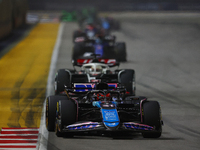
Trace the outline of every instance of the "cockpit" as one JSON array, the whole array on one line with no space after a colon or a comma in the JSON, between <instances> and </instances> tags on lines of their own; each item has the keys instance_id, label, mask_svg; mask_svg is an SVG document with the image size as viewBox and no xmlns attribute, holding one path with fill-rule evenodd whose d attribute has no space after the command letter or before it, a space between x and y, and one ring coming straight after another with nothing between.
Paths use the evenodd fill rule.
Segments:
<instances>
[{"instance_id":1,"label":"cockpit","mask_svg":"<svg viewBox=\"0 0 200 150\"><path fill-rule=\"evenodd\" d=\"M101 74L106 73L107 70L110 70L109 66L105 64L97 63L87 63L89 64L84 64L81 68L82 71L84 71L89 74L93 76L95 76Z\"/></svg>"}]
</instances>

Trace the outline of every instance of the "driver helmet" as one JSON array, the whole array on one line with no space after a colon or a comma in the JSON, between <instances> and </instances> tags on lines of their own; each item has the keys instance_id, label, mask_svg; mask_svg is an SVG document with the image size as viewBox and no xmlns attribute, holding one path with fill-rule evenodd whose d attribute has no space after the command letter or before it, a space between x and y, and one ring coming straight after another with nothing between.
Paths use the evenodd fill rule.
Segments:
<instances>
[{"instance_id":1,"label":"driver helmet","mask_svg":"<svg viewBox=\"0 0 200 150\"><path fill-rule=\"evenodd\" d=\"M91 67L90 72L91 75L98 75L102 73L103 71L102 67L99 65L95 65Z\"/></svg>"},{"instance_id":2,"label":"driver helmet","mask_svg":"<svg viewBox=\"0 0 200 150\"><path fill-rule=\"evenodd\" d=\"M98 102L100 100L104 100L105 97L106 96L101 93L99 93L98 92L97 97Z\"/></svg>"},{"instance_id":3,"label":"driver helmet","mask_svg":"<svg viewBox=\"0 0 200 150\"><path fill-rule=\"evenodd\" d=\"M106 100L109 101L111 100L111 95L112 94L108 93L106 95Z\"/></svg>"},{"instance_id":4,"label":"driver helmet","mask_svg":"<svg viewBox=\"0 0 200 150\"><path fill-rule=\"evenodd\" d=\"M96 32L94 26L92 24L88 24L86 27L86 30L85 31L87 36L90 38L94 37L96 33L94 32Z\"/></svg>"}]
</instances>

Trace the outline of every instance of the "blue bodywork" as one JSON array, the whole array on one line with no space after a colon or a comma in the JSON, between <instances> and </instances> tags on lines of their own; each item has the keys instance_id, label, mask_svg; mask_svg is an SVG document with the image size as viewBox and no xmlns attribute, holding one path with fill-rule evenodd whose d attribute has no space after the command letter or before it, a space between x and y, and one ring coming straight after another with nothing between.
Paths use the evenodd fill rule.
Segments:
<instances>
[{"instance_id":1,"label":"blue bodywork","mask_svg":"<svg viewBox=\"0 0 200 150\"><path fill-rule=\"evenodd\" d=\"M120 122L118 114L116 109L101 109L102 116L103 118L103 122L104 124L107 128L112 127L110 128L116 127L118 126Z\"/></svg>"},{"instance_id":2,"label":"blue bodywork","mask_svg":"<svg viewBox=\"0 0 200 150\"><path fill-rule=\"evenodd\" d=\"M101 44L95 44L94 46L95 50L95 54L99 55L99 57L102 57L104 53L103 52L103 45Z\"/></svg>"},{"instance_id":3,"label":"blue bodywork","mask_svg":"<svg viewBox=\"0 0 200 150\"><path fill-rule=\"evenodd\" d=\"M107 128L112 127L110 128L117 127L119 125L120 121L117 110L116 111L117 102L111 101L113 102L107 103L105 103L101 101L93 101L93 106L95 106L99 108L101 108L102 119L103 119L102 121L106 127L109 127Z\"/></svg>"}]
</instances>

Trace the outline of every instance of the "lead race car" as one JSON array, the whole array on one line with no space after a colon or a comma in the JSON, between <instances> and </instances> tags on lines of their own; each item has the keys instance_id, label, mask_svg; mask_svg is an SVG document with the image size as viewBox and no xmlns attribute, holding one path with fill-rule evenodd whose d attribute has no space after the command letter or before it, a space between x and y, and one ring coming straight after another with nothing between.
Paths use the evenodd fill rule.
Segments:
<instances>
[{"instance_id":1,"label":"lead race car","mask_svg":"<svg viewBox=\"0 0 200 150\"><path fill-rule=\"evenodd\" d=\"M76 91L77 88L69 88L65 87L65 92L61 95L55 95L47 97L46 102L46 126L49 131L54 131L58 137L62 136L71 137L79 133L88 133L93 132L105 134L103 133L111 133L128 132L140 132L144 138L159 138L162 133L162 123L160 104L156 101L149 101L146 97L140 96L126 95L126 89L120 86L116 88L110 88L106 82L102 82L100 83L96 83L95 89L91 90L80 91Z\"/></svg>"},{"instance_id":2,"label":"lead race car","mask_svg":"<svg viewBox=\"0 0 200 150\"><path fill-rule=\"evenodd\" d=\"M119 84L125 87L127 91L127 94L130 94L135 95L136 91L135 78L135 71L132 69L119 69L119 63L114 59L100 59L96 57L99 55L94 54L93 53L92 58L84 59L86 58L74 60L73 59L72 63L74 67L74 70L68 69L59 69L56 74L55 79L55 94L59 94L63 92L64 92L64 86L71 88L72 86L77 87L81 87L85 88L86 87L95 88L95 82L104 82L108 83L109 86L114 87L116 88L118 84ZM81 67L79 70L75 69L76 66ZM83 91L83 89L77 89L77 91ZM117 69L113 70L114 67L118 67Z\"/></svg>"}]
</instances>

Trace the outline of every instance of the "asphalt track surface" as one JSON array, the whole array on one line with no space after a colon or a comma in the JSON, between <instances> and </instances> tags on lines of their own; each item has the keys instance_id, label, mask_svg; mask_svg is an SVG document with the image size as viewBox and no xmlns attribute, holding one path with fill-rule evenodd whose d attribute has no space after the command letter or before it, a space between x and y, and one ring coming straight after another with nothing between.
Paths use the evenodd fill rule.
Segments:
<instances>
[{"instance_id":1,"label":"asphalt track surface","mask_svg":"<svg viewBox=\"0 0 200 150\"><path fill-rule=\"evenodd\" d=\"M128 137L124 136L115 138L103 136L76 136L73 138L68 138L56 137L54 132L49 133L48 145L47 150L120 150L124 149L129 150L135 149L142 150L146 149L151 150L161 149L164 150L175 150L179 149L184 150L199 150L200 132L200 105L199 101L200 85L200 48L200 33L199 14L176 14L171 13L167 15L154 13L152 14L125 14L117 15L119 19L124 20L121 24L122 30L118 32L113 32L117 37L117 41L125 41L127 45L128 58L128 62L121 64L120 68L133 68L136 72L136 86L137 88L136 95L141 95L146 96L150 99L159 101L161 105L164 124L162 136L158 139L145 139L139 134L134 134ZM73 23L64 23L64 30L62 37L58 59L56 66L57 69L64 68L72 68L71 62L72 36L72 32L79 27Z\"/></svg>"}]
</instances>

